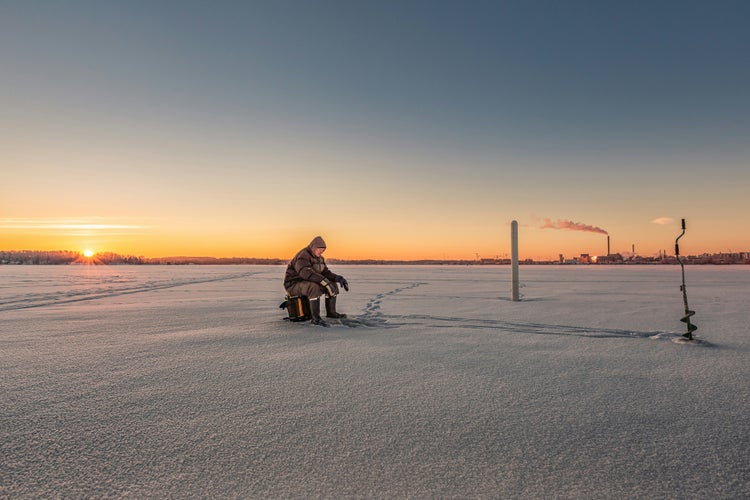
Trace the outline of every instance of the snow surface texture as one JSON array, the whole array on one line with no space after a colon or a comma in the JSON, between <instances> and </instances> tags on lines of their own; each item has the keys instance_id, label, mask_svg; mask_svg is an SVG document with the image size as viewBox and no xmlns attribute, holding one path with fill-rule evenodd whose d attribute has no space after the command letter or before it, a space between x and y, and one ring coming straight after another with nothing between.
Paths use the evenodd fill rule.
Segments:
<instances>
[{"instance_id":1,"label":"snow surface texture","mask_svg":"<svg viewBox=\"0 0 750 500\"><path fill-rule=\"evenodd\" d=\"M747 301L750 296L750 267L688 267L688 295L703 346L672 343L684 330L679 267L521 267L523 302L510 302L510 270L506 267L331 267L348 278L352 291L341 296L338 308L369 326L324 328L282 321L282 266L104 267L0 266L0 497L361 497L750 498L750 368Z\"/></svg>"}]
</instances>

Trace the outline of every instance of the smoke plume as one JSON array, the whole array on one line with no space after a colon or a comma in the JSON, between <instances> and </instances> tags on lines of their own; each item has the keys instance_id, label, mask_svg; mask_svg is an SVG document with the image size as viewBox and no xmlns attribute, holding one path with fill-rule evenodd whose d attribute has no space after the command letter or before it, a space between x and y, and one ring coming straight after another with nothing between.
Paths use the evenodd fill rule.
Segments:
<instances>
[{"instance_id":1,"label":"smoke plume","mask_svg":"<svg viewBox=\"0 0 750 500\"><path fill-rule=\"evenodd\" d=\"M578 231L590 232L608 235L607 231L598 227L571 221L559 219L553 222L550 218L545 218L541 229L564 229Z\"/></svg>"}]
</instances>

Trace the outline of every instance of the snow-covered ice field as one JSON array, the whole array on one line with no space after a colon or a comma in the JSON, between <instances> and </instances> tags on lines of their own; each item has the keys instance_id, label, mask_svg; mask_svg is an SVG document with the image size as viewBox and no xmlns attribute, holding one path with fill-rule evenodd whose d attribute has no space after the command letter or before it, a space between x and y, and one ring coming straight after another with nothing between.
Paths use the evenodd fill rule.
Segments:
<instances>
[{"instance_id":1,"label":"snow-covered ice field","mask_svg":"<svg viewBox=\"0 0 750 500\"><path fill-rule=\"evenodd\" d=\"M688 266L686 273L690 303L703 345L682 345L671 341L684 331L679 267L521 267L523 302L511 302L509 267L330 266L352 285L339 301L339 309L369 325L355 329L339 325L327 329L282 321L282 266L0 266L0 497L255 497L750 498L750 267Z\"/></svg>"}]
</instances>

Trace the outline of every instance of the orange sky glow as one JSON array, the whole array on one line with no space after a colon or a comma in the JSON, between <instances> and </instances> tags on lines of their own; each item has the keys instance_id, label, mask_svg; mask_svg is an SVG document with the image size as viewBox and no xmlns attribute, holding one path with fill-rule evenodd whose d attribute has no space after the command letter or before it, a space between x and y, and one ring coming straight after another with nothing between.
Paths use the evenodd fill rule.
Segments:
<instances>
[{"instance_id":1,"label":"orange sky glow","mask_svg":"<svg viewBox=\"0 0 750 500\"><path fill-rule=\"evenodd\" d=\"M410 227L396 224L388 231L371 231L363 227L345 228L329 227L315 231L299 228L272 230L253 233L250 223L235 232L232 227L226 228L171 222L153 223L117 221L106 222L93 218L88 221L82 218L65 220L15 220L2 223L2 249L64 250L106 252L149 257L189 256L289 258L319 233L329 242L326 257L344 259L389 259L398 260L443 259L508 258L510 254L509 220L486 226L480 224L455 227L443 232L438 225L431 227ZM519 224L521 259L556 260L561 253L569 258L584 253L592 255L607 255L607 236L598 232L552 229L546 228L532 217L528 222ZM639 229L641 236L626 239L610 234L612 252L631 253L635 244L636 254L650 256L662 250L672 254L674 239L679 233L678 220L669 219L656 223L645 222ZM716 229L689 224L688 234L681 241L683 253L719 252L732 250L732 240L725 238L718 245L711 231ZM740 251L742 240L738 237L735 251Z\"/></svg>"},{"instance_id":2,"label":"orange sky glow","mask_svg":"<svg viewBox=\"0 0 750 500\"><path fill-rule=\"evenodd\" d=\"M533 2L485 2L464 6L438 2L426 11L417 3L352 2L346 9L307 2L240 2L223 9L206 2L186 2L179 17L168 4L129 2L96 2L96 9L67 2L11 2L0 14L0 110L0 250L90 250L148 257L187 256L290 258L317 234L327 239L329 258L392 260L506 258L510 255L510 221L518 220L521 259L548 260L606 254L609 233L612 253L652 256L673 251L681 217L689 224L680 246L686 254L750 251L747 187L750 183L748 30L733 7L698 4L675 10L667 5L591 3L584 9L562 3L552 11Z\"/></svg>"}]
</instances>

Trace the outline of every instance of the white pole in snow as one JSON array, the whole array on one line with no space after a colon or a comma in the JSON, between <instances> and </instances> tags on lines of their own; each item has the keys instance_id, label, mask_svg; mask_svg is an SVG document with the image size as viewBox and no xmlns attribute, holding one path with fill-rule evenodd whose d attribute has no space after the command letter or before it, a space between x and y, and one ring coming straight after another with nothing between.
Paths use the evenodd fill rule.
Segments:
<instances>
[{"instance_id":1,"label":"white pole in snow","mask_svg":"<svg viewBox=\"0 0 750 500\"><path fill-rule=\"evenodd\" d=\"M511 246L512 268L512 301L520 301L519 286L519 273L518 250L518 224L516 220L511 221Z\"/></svg>"}]
</instances>

